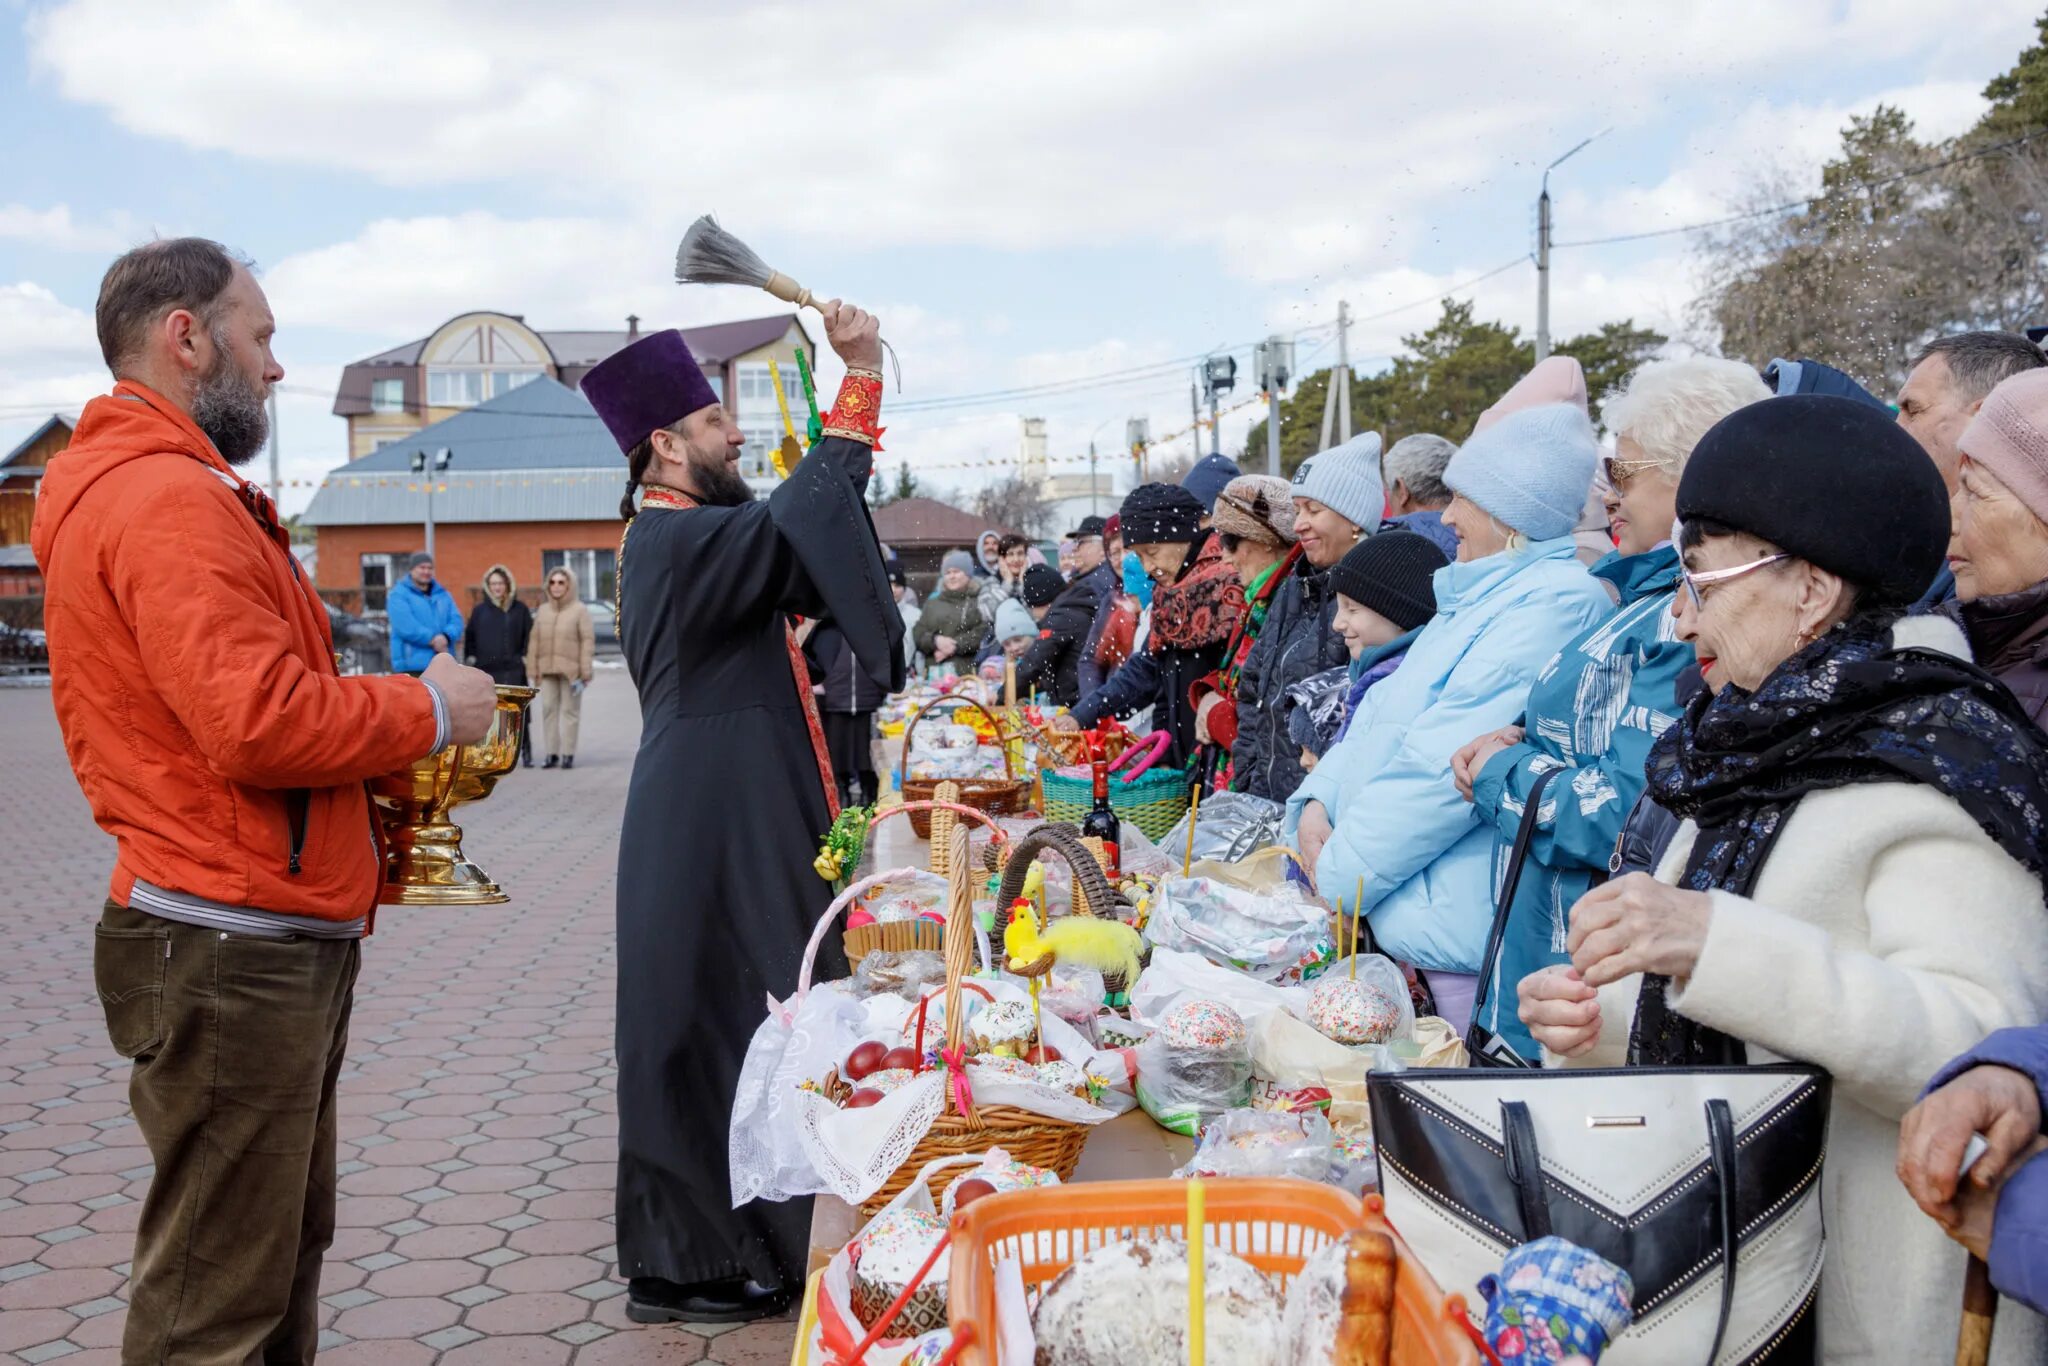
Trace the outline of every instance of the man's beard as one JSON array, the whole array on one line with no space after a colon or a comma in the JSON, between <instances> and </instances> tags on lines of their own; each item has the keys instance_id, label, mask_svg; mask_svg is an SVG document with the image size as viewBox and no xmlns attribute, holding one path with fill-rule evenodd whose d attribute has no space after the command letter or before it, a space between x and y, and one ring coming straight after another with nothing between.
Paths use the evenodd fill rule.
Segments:
<instances>
[{"instance_id":1,"label":"man's beard","mask_svg":"<svg viewBox=\"0 0 2048 1366\"><path fill-rule=\"evenodd\" d=\"M693 448L690 452L689 471L700 502L710 506L735 507L754 501L756 493L738 472L736 464L728 460L725 447L722 442L718 453L709 456Z\"/></svg>"},{"instance_id":2,"label":"man's beard","mask_svg":"<svg viewBox=\"0 0 2048 1366\"><path fill-rule=\"evenodd\" d=\"M212 337L216 354L212 368L201 378L192 403L191 418L206 435L229 466L238 467L250 462L261 450L269 433L265 399L253 383L235 366L221 336Z\"/></svg>"}]
</instances>

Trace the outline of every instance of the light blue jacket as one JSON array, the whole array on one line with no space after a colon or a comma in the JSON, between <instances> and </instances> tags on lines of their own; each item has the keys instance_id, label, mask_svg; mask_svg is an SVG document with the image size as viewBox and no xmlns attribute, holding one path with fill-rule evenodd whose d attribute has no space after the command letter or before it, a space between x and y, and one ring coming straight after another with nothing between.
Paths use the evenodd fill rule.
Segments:
<instances>
[{"instance_id":1,"label":"light blue jacket","mask_svg":"<svg viewBox=\"0 0 2048 1366\"><path fill-rule=\"evenodd\" d=\"M431 642L436 635L446 636L450 652L459 658L463 624L462 615L448 592L436 579L424 593L417 588L408 575L387 592L387 609L393 671L419 673L432 662L435 652Z\"/></svg>"},{"instance_id":2,"label":"light blue jacket","mask_svg":"<svg viewBox=\"0 0 2048 1366\"><path fill-rule=\"evenodd\" d=\"M1543 966L1564 962L1570 909L1608 869L1627 816L1646 785L1645 761L1653 742L1677 719L1677 678L1696 661L1692 646L1678 640L1670 609L1680 574L1678 551L1668 543L1636 556L1608 555L1589 571L1617 588L1622 605L1615 614L1567 643L1540 673L1527 698L1526 741L1500 751L1473 777L1474 808L1493 831L1493 871L1496 882L1504 875L1529 792L1542 772L1562 770L1543 794L1489 998L1476 1004L1474 1019L1507 1038L1524 1058L1535 1061L1539 1050L1516 1014L1518 981Z\"/></svg>"},{"instance_id":3,"label":"light blue jacket","mask_svg":"<svg viewBox=\"0 0 2048 1366\"><path fill-rule=\"evenodd\" d=\"M1415 638L1398 671L1366 692L1351 726L1288 802L1285 838L1294 842L1302 808L1311 800L1323 802L1334 830L1314 869L1318 887L1329 900L1350 910L1362 878L1362 907L1384 952L1424 969L1476 973L1491 917L1490 856L1493 834L1451 783L1450 758L1465 743L1522 716L1530 685L1559 645L1614 610L1607 592L1575 558L1576 542L1569 535L1437 570L1433 577L1438 613Z\"/></svg>"}]
</instances>

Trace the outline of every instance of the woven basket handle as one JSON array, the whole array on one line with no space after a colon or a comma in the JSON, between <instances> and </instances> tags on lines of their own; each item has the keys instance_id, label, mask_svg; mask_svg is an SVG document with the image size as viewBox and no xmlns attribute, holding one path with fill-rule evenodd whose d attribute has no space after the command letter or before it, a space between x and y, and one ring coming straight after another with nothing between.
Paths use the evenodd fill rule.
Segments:
<instances>
[{"instance_id":1,"label":"woven basket handle","mask_svg":"<svg viewBox=\"0 0 2048 1366\"><path fill-rule=\"evenodd\" d=\"M1047 824L1036 827L1017 842L1005 865L997 901L997 909L1007 908L1020 896L1031 865L1041 851L1052 850L1068 863L1074 877L1076 914L1107 917L1115 903L1114 894L1099 863L1080 841L1073 827L1061 824Z\"/></svg>"},{"instance_id":2,"label":"woven basket handle","mask_svg":"<svg viewBox=\"0 0 2048 1366\"><path fill-rule=\"evenodd\" d=\"M944 939L946 1026L948 1051L956 1052L963 1046L964 1022L960 999L964 975L971 969L974 953L972 895L969 866L969 839L966 827L956 823L948 835L948 866L949 900ZM971 1096L963 1115L972 1122L976 1117ZM922 1053L922 1019L919 1046Z\"/></svg>"},{"instance_id":3,"label":"woven basket handle","mask_svg":"<svg viewBox=\"0 0 2048 1366\"><path fill-rule=\"evenodd\" d=\"M777 1001L772 995L768 998L768 1010L786 1023L790 1022L810 990L815 958L827 931L838 915L849 907L864 893L882 884L917 875L921 870L906 866L882 871L852 883L830 904L817 923L804 952L796 991L786 1003Z\"/></svg>"},{"instance_id":4,"label":"woven basket handle","mask_svg":"<svg viewBox=\"0 0 2048 1366\"><path fill-rule=\"evenodd\" d=\"M928 716L947 706L968 706L981 713L997 736L1007 779L1014 781L1015 775L1004 730L995 717L979 702L970 697L956 694L937 699L928 706L918 710L905 729L899 763L899 788L907 778L907 766L912 747L911 738L918 725Z\"/></svg>"}]
</instances>

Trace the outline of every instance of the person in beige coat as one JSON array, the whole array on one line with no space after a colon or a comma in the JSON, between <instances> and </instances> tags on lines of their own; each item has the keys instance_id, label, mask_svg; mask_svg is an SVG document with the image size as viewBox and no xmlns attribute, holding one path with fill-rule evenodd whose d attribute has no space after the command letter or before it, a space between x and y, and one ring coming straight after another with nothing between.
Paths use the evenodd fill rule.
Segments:
<instances>
[{"instance_id":1,"label":"person in beige coat","mask_svg":"<svg viewBox=\"0 0 2048 1366\"><path fill-rule=\"evenodd\" d=\"M580 599L573 575L566 568L555 568L545 577L545 599L534 617L526 658L527 676L539 690L538 700L544 720L545 768L572 768L577 744L582 691L593 676L594 628L591 615Z\"/></svg>"}]
</instances>

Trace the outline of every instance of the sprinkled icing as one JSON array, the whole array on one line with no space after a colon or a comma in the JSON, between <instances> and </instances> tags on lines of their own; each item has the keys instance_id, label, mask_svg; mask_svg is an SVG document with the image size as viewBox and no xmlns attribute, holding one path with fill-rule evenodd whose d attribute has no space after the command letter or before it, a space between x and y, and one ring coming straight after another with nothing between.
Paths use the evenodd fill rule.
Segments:
<instances>
[{"instance_id":1,"label":"sprinkled icing","mask_svg":"<svg viewBox=\"0 0 2048 1366\"><path fill-rule=\"evenodd\" d=\"M1001 1047L1007 1045L1022 1045L1033 1035L1035 1020L1030 1006L1024 1002L1006 1001L984 1007L973 1015L968 1022L971 1033L989 1047Z\"/></svg>"},{"instance_id":2,"label":"sprinkled icing","mask_svg":"<svg viewBox=\"0 0 2048 1366\"><path fill-rule=\"evenodd\" d=\"M1174 1006L1161 1023L1161 1034L1168 1045L1179 1048L1221 1051L1244 1043L1247 1036L1243 1019L1230 1007L1220 1002L1205 1000L1189 1000Z\"/></svg>"},{"instance_id":3,"label":"sprinkled icing","mask_svg":"<svg viewBox=\"0 0 2048 1366\"><path fill-rule=\"evenodd\" d=\"M962 1174L948 1184L942 1196L942 1212L949 1217L953 1213L956 1191L964 1181L976 1179L986 1181L998 1193L1060 1184L1057 1174L1052 1171L1016 1161L1005 1154L998 1160L997 1154L992 1152L981 1165Z\"/></svg>"},{"instance_id":4,"label":"sprinkled icing","mask_svg":"<svg viewBox=\"0 0 2048 1366\"><path fill-rule=\"evenodd\" d=\"M1048 1286L1032 1314L1039 1361L1061 1366L1178 1366L1187 1359L1188 1269L1185 1244L1177 1242L1111 1243L1074 1263ZM1282 1345L1282 1305L1277 1291L1261 1272L1231 1253L1211 1245L1204 1254L1207 1360L1239 1366L1277 1366Z\"/></svg>"},{"instance_id":5,"label":"sprinkled icing","mask_svg":"<svg viewBox=\"0 0 2048 1366\"><path fill-rule=\"evenodd\" d=\"M970 1059L970 1069L1033 1081L1038 1080L1038 1069L1020 1058L989 1054L976 1055Z\"/></svg>"},{"instance_id":6,"label":"sprinkled icing","mask_svg":"<svg viewBox=\"0 0 2048 1366\"><path fill-rule=\"evenodd\" d=\"M862 1279L892 1286L899 1291L915 1274L943 1232L946 1224L936 1215L918 1210L898 1209L879 1216L861 1236L855 1270ZM942 1256L927 1275L927 1283L945 1281L950 1260Z\"/></svg>"},{"instance_id":7,"label":"sprinkled icing","mask_svg":"<svg viewBox=\"0 0 2048 1366\"><path fill-rule=\"evenodd\" d=\"M1038 1079L1047 1085L1060 1090L1073 1092L1078 1095L1087 1095L1089 1090L1088 1078L1082 1066L1063 1059L1039 1064L1036 1070Z\"/></svg>"},{"instance_id":8,"label":"sprinkled icing","mask_svg":"<svg viewBox=\"0 0 2048 1366\"><path fill-rule=\"evenodd\" d=\"M859 1088L871 1089L886 1095L909 1083L916 1074L909 1069L898 1068L880 1070L870 1073L857 1084Z\"/></svg>"},{"instance_id":9,"label":"sprinkled icing","mask_svg":"<svg viewBox=\"0 0 2048 1366\"><path fill-rule=\"evenodd\" d=\"M1347 977L1321 979L1313 988L1308 1009L1308 1021L1314 1029L1338 1043L1355 1046L1385 1042L1399 1025L1401 1014L1399 1004L1377 985Z\"/></svg>"}]
</instances>

